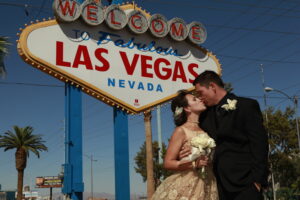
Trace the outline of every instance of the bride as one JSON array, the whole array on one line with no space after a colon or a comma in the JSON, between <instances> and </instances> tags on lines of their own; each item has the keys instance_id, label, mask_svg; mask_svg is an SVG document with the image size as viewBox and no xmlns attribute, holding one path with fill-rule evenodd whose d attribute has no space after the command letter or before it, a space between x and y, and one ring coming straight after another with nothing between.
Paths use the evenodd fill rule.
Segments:
<instances>
[{"instance_id":1,"label":"bride","mask_svg":"<svg viewBox=\"0 0 300 200\"><path fill-rule=\"evenodd\" d=\"M182 147L186 145L191 146L190 142L192 138L200 134L207 134L199 127L198 120L200 115L206 108L202 101L185 90L181 90L176 97L172 100L171 108L174 114L174 120L176 127L170 140L164 161L164 167L169 170L173 170L177 172L170 176L163 181L152 196L151 200L218 200L218 197L216 181L212 169L211 156L201 156L194 161L186 161L189 159L183 158L179 161L179 153ZM201 167L205 167L206 176L203 178L198 174Z\"/></svg>"}]
</instances>

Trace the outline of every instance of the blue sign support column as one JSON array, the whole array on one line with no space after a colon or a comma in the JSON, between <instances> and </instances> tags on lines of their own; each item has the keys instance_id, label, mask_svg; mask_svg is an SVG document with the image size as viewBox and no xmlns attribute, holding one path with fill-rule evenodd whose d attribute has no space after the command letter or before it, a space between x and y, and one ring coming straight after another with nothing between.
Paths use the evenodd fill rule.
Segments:
<instances>
[{"instance_id":1,"label":"blue sign support column","mask_svg":"<svg viewBox=\"0 0 300 200\"><path fill-rule=\"evenodd\" d=\"M83 182L82 151L82 101L81 97L82 95L80 89L65 83L65 109L66 119L65 127L66 125L65 146L65 155L64 174L64 178L62 192L67 195L73 200L82 200L83 196L84 186Z\"/></svg>"},{"instance_id":2,"label":"blue sign support column","mask_svg":"<svg viewBox=\"0 0 300 200\"><path fill-rule=\"evenodd\" d=\"M128 137L128 117L126 113L118 109L114 108L114 145L115 167L115 190L116 200L130 200L130 189L129 168L129 147L128 142L129 144ZM119 4L123 3L123 0L113 0L111 4Z\"/></svg>"},{"instance_id":3,"label":"blue sign support column","mask_svg":"<svg viewBox=\"0 0 300 200\"><path fill-rule=\"evenodd\" d=\"M114 157L115 163L115 190L116 200L130 200L130 189L129 168L129 147L128 142L129 144L128 137L128 116L125 112L118 109L114 108L114 153L115 159Z\"/></svg>"},{"instance_id":4,"label":"blue sign support column","mask_svg":"<svg viewBox=\"0 0 300 200\"><path fill-rule=\"evenodd\" d=\"M64 176L62 192L67 195L73 200L82 200L83 198L84 185L83 182L83 175L82 152L82 101L81 97L82 95L80 89L67 83L65 85L65 157L64 172ZM81 3L85 0L76 0Z\"/></svg>"}]
</instances>

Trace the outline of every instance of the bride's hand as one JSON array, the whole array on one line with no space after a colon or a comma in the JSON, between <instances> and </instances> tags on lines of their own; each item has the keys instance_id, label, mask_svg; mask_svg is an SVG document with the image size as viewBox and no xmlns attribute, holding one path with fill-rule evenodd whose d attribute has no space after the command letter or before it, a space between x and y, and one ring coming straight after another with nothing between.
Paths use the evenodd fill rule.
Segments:
<instances>
[{"instance_id":1,"label":"bride's hand","mask_svg":"<svg viewBox=\"0 0 300 200\"><path fill-rule=\"evenodd\" d=\"M193 166L192 161L179 161L179 167L181 168L185 168L183 169L188 168L189 168Z\"/></svg>"},{"instance_id":2,"label":"bride's hand","mask_svg":"<svg viewBox=\"0 0 300 200\"><path fill-rule=\"evenodd\" d=\"M204 166L207 166L208 164L208 160L210 159L206 156L200 156L195 162L195 164L196 168L200 168Z\"/></svg>"},{"instance_id":3,"label":"bride's hand","mask_svg":"<svg viewBox=\"0 0 300 200\"><path fill-rule=\"evenodd\" d=\"M192 146L188 145L188 141L186 140L185 140L181 148L179 153L178 158L180 160L185 157L191 154L191 147Z\"/></svg>"}]
</instances>

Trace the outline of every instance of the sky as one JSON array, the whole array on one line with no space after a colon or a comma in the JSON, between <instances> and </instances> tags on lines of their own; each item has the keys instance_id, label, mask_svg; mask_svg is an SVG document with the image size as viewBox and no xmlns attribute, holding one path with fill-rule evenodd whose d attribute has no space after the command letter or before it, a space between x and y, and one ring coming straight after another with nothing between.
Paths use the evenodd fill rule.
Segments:
<instances>
[{"instance_id":1,"label":"sky","mask_svg":"<svg viewBox=\"0 0 300 200\"><path fill-rule=\"evenodd\" d=\"M231 83L235 94L256 99L264 110L262 77L264 77L266 86L281 90L291 97L300 95L300 82L299 78L300 68L300 32L299 28L300 16L300 0L207 0L197 1L187 0L183 1L173 0L139 0L135 3L152 14L156 13L163 14L168 20L178 16L188 22L197 21L203 23L207 30L207 40L201 45L214 53L222 65L222 77L225 82ZM0 79L0 133L11 130L14 125L23 126L33 126L35 134L42 134L49 152L42 152L40 159L31 154L25 171L24 184L34 186L35 177L42 176L54 176L58 174L64 161L64 84L27 64L18 55L16 47L17 34L21 28L33 21L53 16L51 0L0 0L0 35L9 37L10 44L9 53L5 60L7 75L5 79ZM113 111L111 107L87 95L82 94L83 112L83 170L85 190L90 191L91 163L89 156L93 155L94 177L94 192L101 192L114 193ZM144 124L142 115L129 116L129 152L131 193L146 194L146 185L139 174L135 173L134 157L145 140ZM17 177L14 160L14 151L4 152L0 149L0 182L3 190L16 189ZM162 107L162 130L163 140L166 144L171 135L174 127L169 103ZM267 106L272 106L279 110L293 105L291 101L281 94L273 92L267 95ZM156 110L153 111L152 126L153 140L157 140ZM38 189L40 193L46 195L49 191L46 189ZM260 69L263 64L264 71L263 76ZM53 192L60 192L58 188Z\"/></svg>"}]
</instances>

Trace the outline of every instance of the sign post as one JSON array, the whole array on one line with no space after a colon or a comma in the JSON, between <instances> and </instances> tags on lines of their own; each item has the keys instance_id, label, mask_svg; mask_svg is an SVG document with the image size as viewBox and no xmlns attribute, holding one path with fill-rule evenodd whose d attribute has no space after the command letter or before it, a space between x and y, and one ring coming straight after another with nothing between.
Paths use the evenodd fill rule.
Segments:
<instances>
[{"instance_id":1,"label":"sign post","mask_svg":"<svg viewBox=\"0 0 300 200\"><path fill-rule=\"evenodd\" d=\"M82 194L84 190L83 178L82 158L82 110L81 91L76 87L66 83L65 86L65 101L66 125L65 148L65 154L64 177L63 187L62 189L63 193L68 195L72 200L82 200L83 196Z\"/></svg>"},{"instance_id":2,"label":"sign post","mask_svg":"<svg viewBox=\"0 0 300 200\"><path fill-rule=\"evenodd\" d=\"M116 200L130 200L130 189L129 168L129 148L128 143L129 145L128 136L128 115L123 111L119 109L114 108L114 155L115 163L114 161L115 167L115 190Z\"/></svg>"},{"instance_id":3,"label":"sign post","mask_svg":"<svg viewBox=\"0 0 300 200\"><path fill-rule=\"evenodd\" d=\"M114 156L115 160L114 165L115 163L115 194L116 200L130 200L130 191L129 158L129 151L128 128L128 114L120 109L114 107ZM113 0L111 4L119 4L123 3L123 0Z\"/></svg>"},{"instance_id":4,"label":"sign post","mask_svg":"<svg viewBox=\"0 0 300 200\"><path fill-rule=\"evenodd\" d=\"M65 133L65 151L64 186L62 190L64 194L66 194L73 200L83 200L84 183L83 185L82 146L82 98L81 91L77 88L69 83L65 83L65 118L66 122ZM84 0L77 0L78 3L82 3ZM52 195L52 189L51 191L51 197Z\"/></svg>"}]
</instances>

